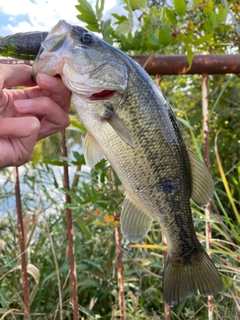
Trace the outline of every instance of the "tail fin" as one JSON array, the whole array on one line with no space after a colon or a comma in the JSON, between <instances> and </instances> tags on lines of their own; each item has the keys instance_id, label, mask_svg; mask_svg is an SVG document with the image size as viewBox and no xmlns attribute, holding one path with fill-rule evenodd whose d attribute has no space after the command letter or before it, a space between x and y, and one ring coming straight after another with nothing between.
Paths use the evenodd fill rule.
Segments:
<instances>
[{"instance_id":1,"label":"tail fin","mask_svg":"<svg viewBox=\"0 0 240 320\"><path fill-rule=\"evenodd\" d=\"M204 296L213 295L221 291L222 289L222 282L219 274L216 268L207 253L202 249L195 258L190 261L177 260L171 260L171 257L168 257L163 271L163 291L164 299L168 305L173 306L180 303L182 300L190 294L194 294L197 295L198 291Z\"/></svg>"}]
</instances>

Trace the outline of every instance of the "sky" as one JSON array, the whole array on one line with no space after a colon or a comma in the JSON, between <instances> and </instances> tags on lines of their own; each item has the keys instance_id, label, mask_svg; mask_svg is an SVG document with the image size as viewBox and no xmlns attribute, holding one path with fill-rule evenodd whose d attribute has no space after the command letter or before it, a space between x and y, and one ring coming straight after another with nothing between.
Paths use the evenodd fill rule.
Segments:
<instances>
[{"instance_id":1,"label":"sky","mask_svg":"<svg viewBox=\"0 0 240 320\"><path fill-rule=\"evenodd\" d=\"M40 31L50 31L53 26L61 19L63 19L72 24L80 24L79 20L75 17L79 14L75 6L79 4L77 0L6 0L0 0L0 37L6 36L17 32ZM111 12L115 12L117 5L118 0L105 0L105 16L109 16ZM89 3L95 4L95 0L90 0Z\"/></svg>"}]
</instances>

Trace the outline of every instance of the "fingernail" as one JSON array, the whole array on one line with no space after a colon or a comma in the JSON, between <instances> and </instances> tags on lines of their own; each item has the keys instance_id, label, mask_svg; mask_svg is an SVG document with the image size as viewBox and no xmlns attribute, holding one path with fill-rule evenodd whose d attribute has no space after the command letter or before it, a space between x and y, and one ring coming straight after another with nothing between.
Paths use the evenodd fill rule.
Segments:
<instances>
[{"instance_id":1,"label":"fingernail","mask_svg":"<svg viewBox=\"0 0 240 320\"><path fill-rule=\"evenodd\" d=\"M57 84L57 79L55 77L47 75L48 74L39 73L37 77L43 82L44 82L49 85L53 85Z\"/></svg>"},{"instance_id":2,"label":"fingernail","mask_svg":"<svg viewBox=\"0 0 240 320\"><path fill-rule=\"evenodd\" d=\"M24 109L30 108L32 105L32 100L30 99L27 99L23 100L18 100L14 101L14 103L17 108Z\"/></svg>"}]
</instances>

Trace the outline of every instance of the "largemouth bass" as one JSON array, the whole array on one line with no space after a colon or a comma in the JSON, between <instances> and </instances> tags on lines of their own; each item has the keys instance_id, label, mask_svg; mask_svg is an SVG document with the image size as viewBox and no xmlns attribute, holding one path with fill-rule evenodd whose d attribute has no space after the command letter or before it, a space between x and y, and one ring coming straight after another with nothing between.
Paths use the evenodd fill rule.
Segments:
<instances>
[{"instance_id":1,"label":"largemouth bass","mask_svg":"<svg viewBox=\"0 0 240 320\"><path fill-rule=\"evenodd\" d=\"M222 283L218 271L196 237L194 229L190 205L190 198L199 205L205 205L213 195L213 181L206 167L185 145L174 114L170 106L149 76L141 67L121 51L108 44L82 27L71 25L61 20L47 36L33 65L33 74L35 78L38 72L61 76L63 81L72 92L72 101L87 131L84 147L84 153L87 164L92 167L105 156L119 177L125 189L126 195L123 205L120 219L122 233L129 241L136 242L142 239L150 231L153 219L158 221L167 239L168 254L163 273L163 297L170 306L177 304L190 294L200 293L205 296L215 294L222 290Z\"/></svg>"}]
</instances>

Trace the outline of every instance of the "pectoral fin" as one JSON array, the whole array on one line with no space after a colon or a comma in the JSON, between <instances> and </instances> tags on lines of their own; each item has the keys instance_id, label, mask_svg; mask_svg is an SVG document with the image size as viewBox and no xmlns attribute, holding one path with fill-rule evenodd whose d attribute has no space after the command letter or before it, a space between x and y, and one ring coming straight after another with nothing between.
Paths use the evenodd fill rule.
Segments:
<instances>
[{"instance_id":1,"label":"pectoral fin","mask_svg":"<svg viewBox=\"0 0 240 320\"><path fill-rule=\"evenodd\" d=\"M117 116L115 112L106 107L104 111L104 116L103 114L102 119L106 120L112 127L115 131L127 144L133 148L135 148L135 146L131 135L128 129L121 119Z\"/></svg>"},{"instance_id":2,"label":"pectoral fin","mask_svg":"<svg viewBox=\"0 0 240 320\"><path fill-rule=\"evenodd\" d=\"M121 225L121 230L125 238L131 242L137 242L144 238L151 228L152 222L152 218L151 218L147 215L130 200L128 196L127 195L124 201L120 219Z\"/></svg>"},{"instance_id":3,"label":"pectoral fin","mask_svg":"<svg viewBox=\"0 0 240 320\"><path fill-rule=\"evenodd\" d=\"M213 196L214 190L214 184L211 175L208 170L204 163L200 160L197 157L191 150L188 150L191 168L192 180L192 194L191 198L197 205L201 206L205 205L210 201Z\"/></svg>"},{"instance_id":4,"label":"pectoral fin","mask_svg":"<svg viewBox=\"0 0 240 320\"><path fill-rule=\"evenodd\" d=\"M86 135L84 143L84 148L83 146L85 160L87 165L91 168L99 162L104 156L103 150L102 149L97 142L93 136L88 132Z\"/></svg>"}]
</instances>

